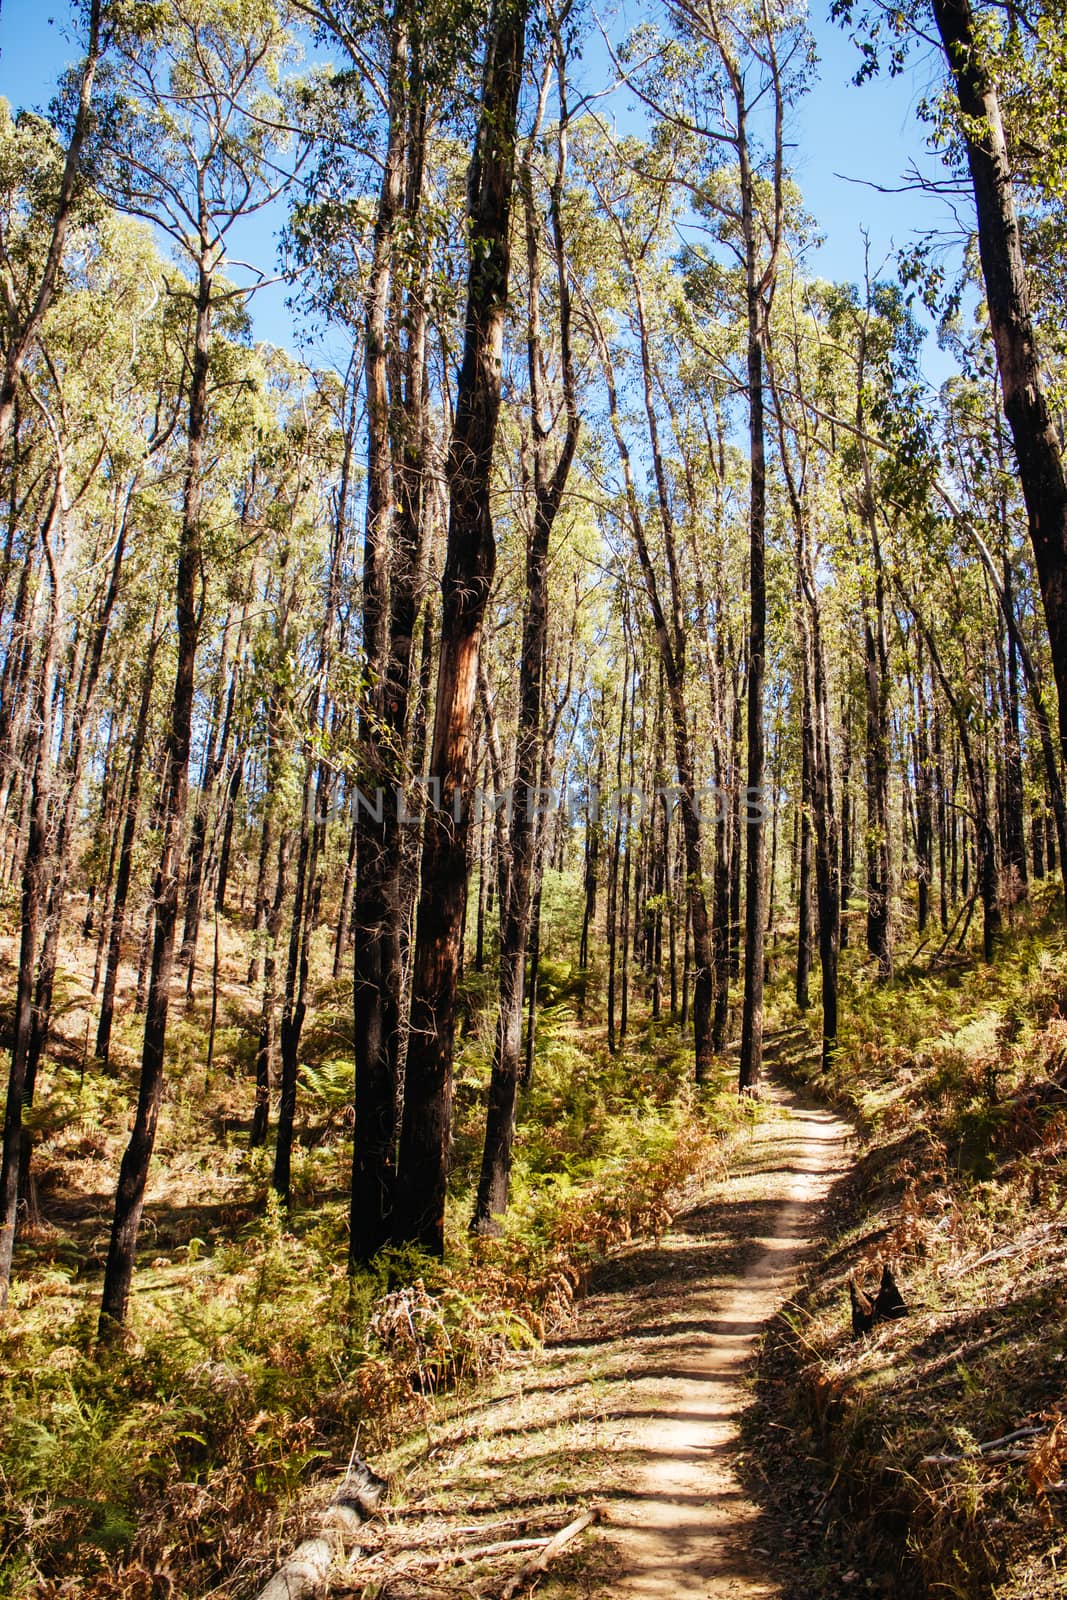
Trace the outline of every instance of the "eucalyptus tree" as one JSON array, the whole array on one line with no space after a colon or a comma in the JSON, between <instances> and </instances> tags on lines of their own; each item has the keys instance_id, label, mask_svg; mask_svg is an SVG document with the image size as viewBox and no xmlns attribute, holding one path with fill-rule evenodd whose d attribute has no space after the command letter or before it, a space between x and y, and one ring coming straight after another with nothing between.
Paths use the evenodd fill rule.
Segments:
<instances>
[{"instance_id":1,"label":"eucalyptus tree","mask_svg":"<svg viewBox=\"0 0 1067 1600\"><path fill-rule=\"evenodd\" d=\"M779 300L777 324L767 328L768 375L778 435L778 452L794 527L798 637L800 661L803 823L809 806L814 820L814 851L821 986L823 1071L832 1065L837 1046L841 895L838 808L835 791L832 691L824 605L825 580L819 576L829 565L828 533L838 516L831 446L824 418L804 404L807 396L818 393L818 360L826 360L814 311L815 294L809 290L801 306L801 288L794 269ZM798 974L805 958L807 882L802 858Z\"/></svg>"},{"instance_id":2,"label":"eucalyptus tree","mask_svg":"<svg viewBox=\"0 0 1067 1600\"><path fill-rule=\"evenodd\" d=\"M442 1252L447 1158L450 1133L456 992L465 897L471 766L470 736L483 622L491 588L496 556L490 491L492 460L501 395L501 352L510 270L510 216L516 163L517 125L528 16L527 0L495 0L484 40L484 72L477 133L468 176L468 279L463 351L448 459L449 525L442 585L441 629L429 771L440 784L442 803L426 813L412 976L411 1012L398 1157L394 1235Z\"/></svg>"},{"instance_id":3,"label":"eucalyptus tree","mask_svg":"<svg viewBox=\"0 0 1067 1600\"><path fill-rule=\"evenodd\" d=\"M49 130L49 147L42 161L35 161L34 182L21 189L25 204L15 211L5 207L0 228L0 268L4 292L0 299L0 342L4 351L0 385L0 449L6 442L14 420L19 382L61 280L63 260L72 221L76 220L86 193L84 162L87 142L91 138L94 83L106 44L108 0L87 0L84 10L87 49L80 67L71 74L68 99L73 103L65 152L58 141L58 131ZM9 123L8 109L0 106L0 118Z\"/></svg>"},{"instance_id":4,"label":"eucalyptus tree","mask_svg":"<svg viewBox=\"0 0 1067 1600\"><path fill-rule=\"evenodd\" d=\"M1026 557L1025 540L1020 541L1019 485L1007 462L1004 418L986 350L972 346L959 349L962 375L946 386L944 397L944 471L935 486L935 495L967 536L980 561L1003 618L1007 646L1002 661L1004 764L1003 826L1005 865L1014 877L1013 893L1026 883L1024 765L1016 671L1021 670L1041 754L1041 769L1059 851L1067 840L1067 826L1060 755L1047 688L1046 644L1038 621L1035 638L1034 621L1041 615L1035 600L1036 582ZM1040 839L1045 819L1043 803L1036 803L1034 830Z\"/></svg>"},{"instance_id":5,"label":"eucalyptus tree","mask_svg":"<svg viewBox=\"0 0 1067 1600\"><path fill-rule=\"evenodd\" d=\"M578 443L580 425L572 323L572 301L563 214L569 118L566 30L568 5L558 17L550 12L549 45L545 53L537 111L520 166L519 185L523 202L527 290L527 355L532 504L526 542L526 598L521 647L517 741L510 831L507 893L501 904L498 1025L490 1083L483 1160L471 1229L478 1232L492 1232L507 1203L518 1089L521 1074L523 987L540 808L535 802L551 784L542 769L545 737L543 700L548 622L549 548ZM552 354L542 303L542 236L547 221L558 325L559 396L550 392L548 376ZM547 190L547 217L542 219L534 184L534 150L540 141L553 75L558 115L550 140L555 147ZM553 458L549 448L557 416L563 423ZM531 996L536 985L537 955L531 962Z\"/></svg>"},{"instance_id":6,"label":"eucalyptus tree","mask_svg":"<svg viewBox=\"0 0 1067 1600\"><path fill-rule=\"evenodd\" d=\"M643 509L628 444L616 370L621 358L612 354L603 319L587 296L587 311L607 393L609 417L622 472L625 513L633 539L664 674L685 853L687 917L693 940L693 1008L695 1071L698 1081L708 1076L713 1060L712 1015L713 982L710 927L702 859L702 831L697 764L687 705L687 656L692 598L687 594L681 566L672 469L661 434L675 424L676 443L685 444L678 435L676 411L665 397L664 360L677 333L677 308L670 303L680 292L667 273L663 246L678 217L666 197L668 164L661 155L630 144L610 154L611 177L591 163L588 178L610 227L621 270L614 299L633 308L627 340L633 344L639 400L644 422L642 444L651 464L655 493L651 515ZM661 595L660 562L667 568L666 596ZM654 518L655 544L648 523Z\"/></svg>"},{"instance_id":7,"label":"eucalyptus tree","mask_svg":"<svg viewBox=\"0 0 1067 1600\"><path fill-rule=\"evenodd\" d=\"M176 578L177 658L167 740L165 781L160 808L162 848L153 886L155 915L139 1094L132 1132L119 1175L101 1306L100 1335L108 1338L125 1320L145 1190L163 1090L165 1041L178 905L178 885L186 807L196 661L204 577L204 460L210 425L212 325L219 304L241 293L219 281L231 232L241 219L270 202L289 183L292 167L286 164L290 138L277 88L291 48L285 15L269 0L236 7L219 0L133 13L116 40L116 58L109 90L109 146L100 166L100 187L125 209L161 228L193 271L192 290L175 278L170 291L188 300L190 313L185 453Z\"/></svg>"},{"instance_id":8,"label":"eucalyptus tree","mask_svg":"<svg viewBox=\"0 0 1067 1600\"><path fill-rule=\"evenodd\" d=\"M33 979L45 886L48 816L51 799L54 681L57 623L62 604L62 571L56 542L68 507L66 463L61 437L52 420L55 458L48 509L40 533L48 584L45 643L34 680L33 713L37 734L30 778L29 824L22 878L19 972L16 995L14 1036L5 1108L2 1173L0 1184L0 1307L7 1304L14 1244L22 1137L22 1121L32 1017Z\"/></svg>"},{"instance_id":9,"label":"eucalyptus tree","mask_svg":"<svg viewBox=\"0 0 1067 1600\"><path fill-rule=\"evenodd\" d=\"M766 548L767 492L764 350L780 259L789 224L785 148L786 114L802 93L811 47L803 17L792 1L728 4L723 0L667 0L670 34L665 40L639 31L628 53L646 57L637 74L644 99L661 123L693 142L702 171L692 193L697 209L713 220L712 269L723 251L741 274L746 340L743 381L748 413L749 475L749 610L746 664L746 775L744 995L739 1072L740 1090L753 1089L761 1072L763 1031L765 840L763 789L765 772L764 687L766 660Z\"/></svg>"},{"instance_id":10,"label":"eucalyptus tree","mask_svg":"<svg viewBox=\"0 0 1067 1600\"><path fill-rule=\"evenodd\" d=\"M81 481L75 497L84 506L80 518L92 540L72 605L72 628L70 678L65 693L56 817L51 840L47 912L37 968L28 1067L27 1100L32 1101L36 1073L48 1041L59 946L84 767L90 750L93 713L113 617L129 579L130 550L162 474L171 466L169 446L177 424L179 381L175 350L160 317L157 254L145 228L114 216L98 220L91 239L82 241L79 269L70 273L63 301L39 335L56 404L56 425L68 434L67 454ZM135 549L132 566L142 565Z\"/></svg>"},{"instance_id":11,"label":"eucalyptus tree","mask_svg":"<svg viewBox=\"0 0 1067 1600\"><path fill-rule=\"evenodd\" d=\"M950 89L931 111L942 147L973 193L978 250L1005 412L1010 429L1040 586L1058 698L1061 753L1067 758L1067 471L1062 434L1049 399L1048 345L1056 338L1053 324L1043 328L1035 320L1034 306L1056 298L1039 287L1031 241L1041 240L1043 216L1062 199L1062 162L1053 132L1063 96L1062 9L1054 0L1042 0L1005 10L984 0L912 0L902 7L834 0L833 14L861 30L864 59L860 78L877 70L887 45L891 64L898 69L915 40L939 39Z\"/></svg>"},{"instance_id":12,"label":"eucalyptus tree","mask_svg":"<svg viewBox=\"0 0 1067 1600\"><path fill-rule=\"evenodd\" d=\"M29 1007L19 1003L8 1098L2 1187L4 1243L0 1274L7 1281L19 1183L27 1178L31 1144L22 1126L22 1110L33 1103L38 1069L46 1045L74 834L81 811L83 774L95 740L94 709L113 617L127 586L128 553L141 512L141 498L173 430L173 407L158 404L159 388L168 393L168 353L158 325L158 294L152 280L158 258L144 230L114 217L102 219L80 238L77 263L37 334L39 358L24 369L21 382L54 462L50 477L61 499L46 512L39 539L27 539L3 682L3 718L12 733L21 719L20 742L28 771L24 799L29 827L22 859L23 892L19 991L30 993ZM42 615L22 603L43 575L47 600ZM10 761L2 779L9 798L18 775ZM34 504L22 497L20 520ZM6 670L18 660L23 678ZM22 449L29 419L21 423Z\"/></svg>"},{"instance_id":13,"label":"eucalyptus tree","mask_svg":"<svg viewBox=\"0 0 1067 1600\"><path fill-rule=\"evenodd\" d=\"M485 19L483 7L364 3L324 4L309 0L301 8L343 62L311 109L321 151L311 197L295 209L291 232L298 257L309 268L305 297L313 318L340 332L360 358L348 363L353 450L359 401L365 412L366 448L360 630L363 682L358 702L352 769L352 835L341 922L351 924L354 951L355 1119L350 1238L352 1265L371 1257L387 1239L393 1209L401 1080L407 1027L404 1012L406 931L411 891L408 865L411 825L402 821L416 770L415 636L427 580L429 548L440 518L438 480L449 401L445 374L457 310L449 284L460 243L450 219L460 202L456 147L469 134L470 66Z\"/></svg>"},{"instance_id":14,"label":"eucalyptus tree","mask_svg":"<svg viewBox=\"0 0 1067 1600\"><path fill-rule=\"evenodd\" d=\"M860 577L865 722L866 852L866 943L883 979L892 976L894 936L890 806L891 750L890 707L890 580L882 545L887 528L885 502L895 503L909 473L915 478L915 498L922 501L930 464L922 465L921 454L908 466L906 454L915 441L919 424L905 413L917 390L917 360L922 335L895 285L868 280L863 290L853 285L833 289L828 295L826 327L839 358L824 368L821 391L828 412L842 432L837 446L844 472L839 482L843 510L853 535L856 569Z\"/></svg>"}]
</instances>

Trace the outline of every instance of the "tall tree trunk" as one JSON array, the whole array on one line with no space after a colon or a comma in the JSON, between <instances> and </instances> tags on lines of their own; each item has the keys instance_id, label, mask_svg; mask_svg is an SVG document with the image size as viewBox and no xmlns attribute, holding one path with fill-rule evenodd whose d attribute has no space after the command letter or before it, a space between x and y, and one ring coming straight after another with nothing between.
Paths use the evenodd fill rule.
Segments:
<instances>
[{"instance_id":1,"label":"tall tree trunk","mask_svg":"<svg viewBox=\"0 0 1067 1600\"><path fill-rule=\"evenodd\" d=\"M885 627L884 576L872 505L865 520L872 543L875 571L873 595L866 599L864 622L864 645L866 716L867 858L867 949L877 959L879 978L892 977L892 961L889 783L889 683Z\"/></svg>"},{"instance_id":2,"label":"tall tree trunk","mask_svg":"<svg viewBox=\"0 0 1067 1600\"><path fill-rule=\"evenodd\" d=\"M746 264L747 346L750 476L749 538L749 612L746 725L747 733L744 987L738 1083L741 1092L757 1087L762 1069L763 1021L765 831L762 806L764 785L764 699L766 604L765 549L766 489L763 356L764 290L758 269L753 184L743 117L739 117L740 179Z\"/></svg>"},{"instance_id":3,"label":"tall tree trunk","mask_svg":"<svg viewBox=\"0 0 1067 1600\"><path fill-rule=\"evenodd\" d=\"M520 659L519 708L515 772L516 803L511 818L509 891L501 919L498 1026L489 1088L486 1131L472 1230L481 1234L497 1231L496 1218L506 1209L519 1082L521 1074L523 986L531 905L531 886L538 835L542 742L543 692L548 615L548 561L550 541L578 441L579 422L571 346L571 302L563 235L562 204L565 171L567 110L565 64L558 38L552 55L560 103L558 152L549 205L554 247L567 430L553 468L547 457L552 424L543 383L545 360L541 314L540 218L533 191L532 150L540 128L550 79L546 68L537 120L521 169L528 278L528 369L530 385L533 468L533 519L526 550L526 603Z\"/></svg>"},{"instance_id":4,"label":"tall tree trunk","mask_svg":"<svg viewBox=\"0 0 1067 1600\"><path fill-rule=\"evenodd\" d=\"M795 985L795 998L798 1009L805 1012L810 1005L809 982L812 951L812 915L813 911L811 879L812 855L813 752L814 742L812 721L813 713L810 698L810 673L807 661L802 661L804 692L802 698L800 815L799 821L798 902L798 934ZM807 650L806 641L802 641L802 649Z\"/></svg>"},{"instance_id":5,"label":"tall tree trunk","mask_svg":"<svg viewBox=\"0 0 1067 1600\"><path fill-rule=\"evenodd\" d=\"M929 740L929 708L925 688L925 673L920 650L918 654L916 676L916 720L914 749L915 753L917 908L917 926L920 934L925 932L929 915L933 868L933 840L934 834L933 799L934 779Z\"/></svg>"},{"instance_id":6,"label":"tall tree trunk","mask_svg":"<svg viewBox=\"0 0 1067 1600\"><path fill-rule=\"evenodd\" d=\"M354 817L355 853L353 928L355 1052L355 1117L350 1226L350 1266L370 1260L387 1238L393 1200L398 1086L394 1040L399 1028L397 959L390 913L384 807L397 805L397 796L385 792L386 779L397 776L379 740L389 650L388 571L395 494L390 419L388 317L391 295L395 227L403 205L405 170L405 131L410 43L407 0L396 0L391 24L388 87L388 130L366 304L367 488L363 559L363 643L368 683L366 707L360 712L359 743L365 757L359 776L375 794L374 802L365 805L357 792Z\"/></svg>"},{"instance_id":7,"label":"tall tree trunk","mask_svg":"<svg viewBox=\"0 0 1067 1600\"><path fill-rule=\"evenodd\" d=\"M60 610L60 579L52 542L65 506L65 476L62 452L57 455L55 483L42 537L49 577L49 606L33 704L37 736L30 786L29 830L23 859L19 964L16 988L14 1030L4 1118L2 1160L0 1167L0 1311L7 1305L15 1238L22 1153L24 1104L26 1099L28 1058L32 1027L33 984L40 926L44 910L52 781L53 678Z\"/></svg>"},{"instance_id":8,"label":"tall tree trunk","mask_svg":"<svg viewBox=\"0 0 1067 1600\"><path fill-rule=\"evenodd\" d=\"M272 1185L284 1205L290 1200L292 1150L295 1122L299 1043L306 1010L306 988L308 973L308 940L317 835L315 820L317 789L315 777L316 766L309 747L305 755L305 776L280 1032L281 1078Z\"/></svg>"},{"instance_id":9,"label":"tall tree trunk","mask_svg":"<svg viewBox=\"0 0 1067 1600\"><path fill-rule=\"evenodd\" d=\"M962 115L958 131L966 150L976 206L979 250L1005 411L1012 434L1042 596L1058 697L1061 755L1067 760L1067 483L1061 442L1049 409L1031 315L1020 229L1015 205L1011 165L995 80L985 58L986 46L977 36L971 0L931 0L931 7L954 82Z\"/></svg>"},{"instance_id":10,"label":"tall tree trunk","mask_svg":"<svg viewBox=\"0 0 1067 1600\"><path fill-rule=\"evenodd\" d=\"M378 1250L389 1235L396 1167L398 1096L408 1036L404 1023L405 941L408 918L407 847L399 806L409 771L418 775L417 733L411 721L412 666L432 502L426 480L429 455L426 359L426 253L423 247L399 321L407 340L390 363L377 299L368 310L375 360L368 364L368 392L374 395L369 459L377 481L375 518L368 517L365 551L365 605L372 603L370 645L380 662L380 723L386 732L376 754L379 781L386 778L391 790L378 814L364 813L358 820L356 888L354 902L357 1042L356 1073L356 1136L350 1221L350 1263L354 1266ZM417 27L394 34L394 68L401 72L406 61L406 83L391 88L391 119L397 119L401 144L388 160L399 162L394 196L389 168L383 181L380 245L392 251L397 208L402 205L406 228L419 235L426 139L426 106ZM386 378L392 372L392 428L382 432L378 410L388 395ZM388 291L389 257L382 257L382 294ZM394 496L386 514L386 494Z\"/></svg>"},{"instance_id":11,"label":"tall tree trunk","mask_svg":"<svg viewBox=\"0 0 1067 1600\"><path fill-rule=\"evenodd\" d=\"M140 780L144 749L147 736L156 654L160 640L154 625L143 675L141 697L135 728L120 850L108 939L107 961L94 1052L105 1066L108 1062L129 886L132 870L140 797Z\"/></svg>"},{"instance_id":12,"label":"tall tree trunk","mask_svg":"<svg viewBox=\"0 0 1067 1600\"><path fill-rule=\"evenodd\" d=\"M501 390L501 350L510 265L509 225L515 166L516 120L525 46L526 0L496 0L488 40L477 144L469 178L471 242L464 349L448 468L450 517L442 591L442 625L430 770L441 786L441 804L426 817L412 984L411 1020L399 1147L395 1238L417 1242L436 1254L443 1253L445 1191L450 1134L457 969L465 893L466 844L469 827L470 735L482 625L496 564L490 497L490 476Z\"/></svg>"},{"instance_id":13,"label":"tall tree trunk","mask_svg":"<svg viewBox=\"0 0 1067 1600\"><path fill-rule=\"evenodd\" d=\"M853 883L853 800L851 786L852 764L852 682L846 682L842 707L841 808L839 881L841 906L839 948L845 950L849 941L849 924L848 913Z\"/></svg>"},{"instance_id":14,"label":"tall tree trunk","mask_svg":"<svg viewBox=\"0 0 1067 1600\"><path fill-rule=\"evenodd\" d=\"M174 949L191 738L195 662L200 620L197 593L201 575L202 462L207 428L209 350L212 310L212 276L202 263L198 276L194 343L189 401L186 466L178 557L176 603L178 640L176 672L167 745L162 810L163 845L153 887L155 924L138 1101L130 1140L121 1163L101 1302L100 1337L112 1338L125 1321L149 1167L155 1139L164 1081L164 1050Z\"/></svg>"}]
</instances>

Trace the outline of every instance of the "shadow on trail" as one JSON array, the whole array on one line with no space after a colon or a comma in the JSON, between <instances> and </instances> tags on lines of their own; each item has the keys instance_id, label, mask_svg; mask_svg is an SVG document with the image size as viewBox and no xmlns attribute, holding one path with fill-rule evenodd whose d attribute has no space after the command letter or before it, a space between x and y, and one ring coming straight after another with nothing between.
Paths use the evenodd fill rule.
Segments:
<instances>
[{"instance_id":1,"label":"shadow on trail","mask_svg":"<svg viewBox=\"0 0 1067 1600\"><path fill-rule=\"evenodd\" d=\"M663 1239L632 1243L595 1267L573 1326L547 1342L541 1355L504 1379L504 1392L467 1401L445 1425L435 1424L404 1469L427 1520L460 1516L469 1524L522 1516L524 1509L561 1503L571 1511L595 1503L605 1507L604 1525L595 1537L553 1563L546 1594L578 1600L608 1600L628 1562L625 1527L645 1518L653 1542L663 1533L663 1600L698 1592L693 1584L720 1577L724 1587L753 1571L748 1541L727 1532L709 1550L703 1472L719 1462L715 1503L738 1504L746 1495L735 1479L720 1480L737 1447L728 1426L737 1411L738 1367L759 1324L730 1313L728 1303L743 1284L764 1293L774 1288L781 1263L816 1230L822 1202L791 1197L799 1182L817 1170L800 1159L812 1130L833 1120L786 1091L780 1100L800 1116L776 1128L773 1109L762 1136L735 1149L736 1168L677 1218ZM418 1594L469 1594L471 1569L460 1580L436 1574ZM674 1476L667 1498L669 1525L663 1523L665 1495L654 1486L661 1467ZM702 1354L717 1345L725 1355L722 1371L701 1365ZM675 1425L694 1430L684 1438L669 1435Z\"/></svg>"}]
</instances>

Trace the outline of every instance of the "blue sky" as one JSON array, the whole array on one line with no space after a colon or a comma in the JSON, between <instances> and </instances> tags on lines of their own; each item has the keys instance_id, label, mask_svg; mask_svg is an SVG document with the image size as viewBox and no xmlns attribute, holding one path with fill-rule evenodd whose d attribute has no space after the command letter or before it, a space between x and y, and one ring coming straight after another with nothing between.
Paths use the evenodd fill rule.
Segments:
<instances>
[{"instance_id":1,"label":"blue sky","mask_svg":"<svg viewBox=\"0 0 1067 1600\"><path fill-rule=\"evenodd\" d=\"M820 59L818 80L796 115L791 160L807 208L826 240L809 258L809 269L839 280L861 278L864 259L863 227L869 231L872 266L876 269L919 231L955 228L958 224L944 201L930 195L881 193L853 179L893 188L913 161L927 171L936 171L937 160L927 152L915 107L932 83L935 63L921 57L899 79L878 78L858 89L849 82L859 58L848 37L824 15L829 0L816 0L811 20ZM0 94L17 106L45 109L60 70L77 53L69 38L69 6L63 0L0 0ZM253 298L252 314L257 335L279 344L292 344L291 320L281 287L266 289ZM268 267L280 218L265 215L243 227L235 252ZM928 338L925 366L930 378L938 382L951 367ZM587 76L596 73L595 52L588 52ZM626 8L630 22L641 14L633 0Z\"/></svg>"}]
</instances>

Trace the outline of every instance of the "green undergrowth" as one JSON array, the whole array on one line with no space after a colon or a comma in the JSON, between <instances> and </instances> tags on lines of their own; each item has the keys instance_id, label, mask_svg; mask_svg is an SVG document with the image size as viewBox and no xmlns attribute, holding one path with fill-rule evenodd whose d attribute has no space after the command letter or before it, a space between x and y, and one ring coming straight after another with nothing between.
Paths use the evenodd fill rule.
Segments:
<instances>
[{"instance_id":1,"label":"green undergrowth","mask_svg":"<svg viewBox=\"0 0 1067 1600\"><path fill-rule=\"evenodd\" d=\"M850 1112L862 1135L858 1163L833 1194L829 1235L817 1267L764 1341L745 1447L750 1483L769 1508L767 1538L794 1571L793 1594L949 1595L964 1600L1047 1600L1067 1594L1067 950L1061 917L1038 905L1003 940L994 962L905 974L883 987L855 988L839 1059L825 1080L802 1050L788 1065L793 1075ZM850 1328L848 1275L875 1291L883 1262L891 1263L910 1313L855 1339ZM794 1467L771 1483L765 1469L767 1439L781 1442L787 1428Z\"/></svg>"},{"instance_id":2,"label":"green undergrowth","mask_svg":"<svg viewBox=\"0 0 1067 1600\"><path fill-rule=\"evenodd\" d=\"M612 1057L576 1025L567 971L561 965L540 1023L534 1076L522 1106L511 1207L501 1239L471 1241L468 1231L489 1060L490 1007L472 1003L457 1066L457 1128L444 1263L407 1251L386 1253L370 1271L348 1279L345 1187L350 1164L342 1007L324 986L302 1077L303 1134L294 1162L294 1206L288 1214L267 1198L270 1151L248 1151L243 1119L248 1085L224 1074L211 1111L190 1023L182 1032L158 1146L165 1191L149 1208L128 1341L122 1350L101 1355L94 1342L107 1204L106 1188L132 1079L53 1067L37 1149L45 1226L26 1231L8 1315L0 1324L0 1595L140 1600L163 1595L251 1594L299 1525L301 1498L308 1485L343 1468L354 1441L371 1458L401 1437L440 1392L471 1382L562 1321L595 1260L629 1236L663 1228L676 1193L715 1158L738 1113L726 1090L696 1093L690 1082L691 1049L669 1027L642 1034L638 1044Z\"/></svg>"}]
</instances>

